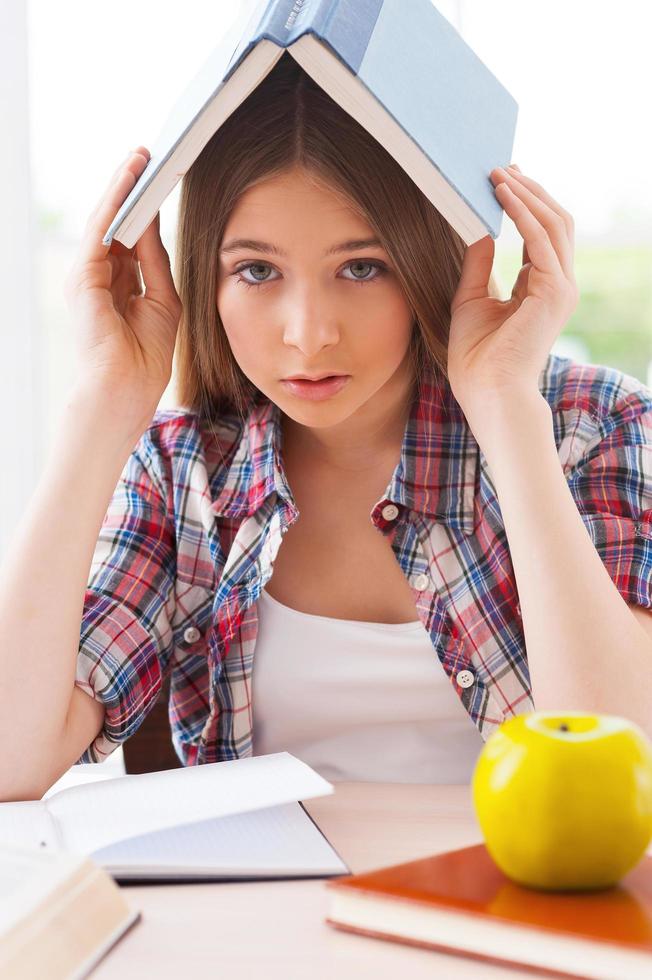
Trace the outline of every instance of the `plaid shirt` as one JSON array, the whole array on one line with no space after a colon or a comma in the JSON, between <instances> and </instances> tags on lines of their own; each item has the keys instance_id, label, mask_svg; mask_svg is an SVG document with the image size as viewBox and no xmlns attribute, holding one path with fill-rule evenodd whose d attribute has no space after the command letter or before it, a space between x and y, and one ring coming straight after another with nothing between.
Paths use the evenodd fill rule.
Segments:
<instances>
[{"instance_id":1,"label":"plaid shirt","mask_svg":"<svg viewBox=\"0 0 652 980\"><path fill-rule=\"evenodd\" d=\"M184 410L159 410L134 448L121 475L98 537L85 597L75 683L106 705L105 727L78 761L99 762L135 731L158 696L163 679L170 677L170 716L174 749L185 766L252 755L252 671L257 632L256 602L269 577L283 535L299 516L282 464L280 411L262 394L253 403L245 426L236 415L218 418L213 433L197 414ZM499 504L488 465L449 386L430 377L413 403L399 459L384 496L372 507L370 518L391 547L413 591L417 613L433 641L433 670L443 669L473 724L485 740L507 717L534 710L517 588ZM538 384L551 407L559 459L582 519L614 583L627 602L652 608L652 390L631 376L606 366L588 365L550 354Z\"/></svg>"}]
</instances>

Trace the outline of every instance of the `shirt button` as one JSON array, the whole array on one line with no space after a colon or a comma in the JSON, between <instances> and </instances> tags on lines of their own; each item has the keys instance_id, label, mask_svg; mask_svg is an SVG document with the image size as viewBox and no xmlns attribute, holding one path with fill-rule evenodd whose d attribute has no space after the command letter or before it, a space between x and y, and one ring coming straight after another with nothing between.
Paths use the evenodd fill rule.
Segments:
<instances>
[{"instance_id":1,"label":"shirt button","mask_svg":"<svg viewBox=\"0 0 652 980\"><path fill-rule=\"evenodd\" d=\"M516 611L518 616L520 617L522 616L520 604L521 603L517 603L516 606Z\"/></svg>"},{"instance_id":2,"label":"shirt button","mask_svg":"<svg viewBox=\"0 0 652 980\"><path fill-rule=\"evenodd\" d=\"M192 644L198 640L201 636L200 630L193 626L192 626L185 629L184 634L183 634L185 642Z\"/></svg>"},{"instance_id":3,"label":"shirt button","mask_svg":"<svg viewBox=\"0 0 652 980\"><path fill-rule=\"evenodd\" d=\"M422 591L426 589L428 585L430 580L428 575L424 574L419 574L411 580L413 587L419 591Z\"/></svg>"},{"instance_id":4,"label":"shirt button","mask_svg":"<svg viewBox=\"0 0 652 980\"><path fill-rule=\"evenodd\" d=\"M473 672L465 669L457 673L456 679L459 686L463 688L467 688L473 685L475 678Z\"/></svg>"},{"instance_id":5,"label":"shirt button","mask_svg":"<svg viewBox=\"0 0 652 980\"><path fill-rule=\"evenodd\" d=\"M393 504L389 504L382 508L382 514L383 518L389 521L394 520L397 516L399 512L397 507Z\"/></svg>"}]
</instances>

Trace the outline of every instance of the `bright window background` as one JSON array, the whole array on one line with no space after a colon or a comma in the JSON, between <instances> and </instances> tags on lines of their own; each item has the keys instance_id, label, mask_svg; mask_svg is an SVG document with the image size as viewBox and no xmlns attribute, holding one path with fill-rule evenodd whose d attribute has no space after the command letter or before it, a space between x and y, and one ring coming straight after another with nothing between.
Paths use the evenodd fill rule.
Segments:
<instances>
[{"instance_id":1,"label":"bright window background","mask_svg":"<svg viewBox=\"0 0 652 980\"><path fill-rule=\"evenodd\" d=\"M185 0L182 6L169 0L113 0L109 5L70 0L14 0L0 7L0 113L5 147L0 172L6 192L0 275L6 303L3 327L7 356L0 368L2 408L5 422L5 457L14 463L1 485L0 557L34 487L66 396L75 379L75 357L63 287L86 221L117 165L136 144L152 146L170 108L246 0ZM644 0L549 0L545 4L508 0L440 0L437 5L518 101L520 107L513 161L538 181L573 215L576 225L576 274L581 294L580 304L553 349L587 362L612 365L652 383L652 207L649 114L652 73L649 45L652 34L652 5ZM521 240L506 215L496 253L495 269L507 296L521 263ZM161 232L168 252L173 253L178 186L161 209ZM160 404L174 405L171 386Z\"/></svg>"}]
</instances>

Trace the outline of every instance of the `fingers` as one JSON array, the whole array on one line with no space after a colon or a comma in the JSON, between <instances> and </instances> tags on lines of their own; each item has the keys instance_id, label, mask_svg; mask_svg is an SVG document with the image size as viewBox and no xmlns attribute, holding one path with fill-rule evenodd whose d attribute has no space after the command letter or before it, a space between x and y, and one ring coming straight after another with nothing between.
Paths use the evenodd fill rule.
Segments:
<instances>
[{"instance_id":1,"label":"fingers","mask_svg":"<svg viewBox=\"0 0 652 980\"><path fill-rule=\"evenodd\" d=\"M125 158L120 164L111 177L104 193L97 203L90 216L94 217L102 206L105 200L107 194L120 174L134 157L136 154L141 154L149 160L149 151L144 146L140 146L135 149L130 151Z\"/></svg>"},{"instance_id":2,"label":"fingers","mask_svg":"<svg viewBox=\"0 0 652 980\"><path fill-rule=\"evenodd\" d=\"M102 239L113 219L148 163L150 153L143 147L139 147L137 151L131 153L115 172L103 196L87 221L78 257L81 264L105 259L111 246L103 245Z\"/></svg>"},{"instance_id":3,"label":"fingers","mask_svg":"<svg viewBox=\"0 0 652 980\"><path fill-rule=\"evenodd\" d=\"M459 283L451 307L451 314L463 303L467 301L488 296L488 285L493 265L495 250L495 243L492 236L488 235L466 247Z\"/></svg>"},{"instance_id":4,"label":"fingers","mask_svg":"<svg viewBox=\"0 0 652 980\"><path fill-rule=\"evenodd\" d=\"M540 270L552 273L561 273L569 280L573 280L573 222L571 216L536 182L520 173L510 172L497 168L492 174L492 180L501 181L496 187L496 194L504 209L514 221L525 242L528 256Z\"/></svg>"},{"instance_id":5,"label":"fingers","mask_svg":"<svg viewBox=\"0 0 652 980\"><path fill-rule=\"evenodd\" d=\"M523 186L531 191L548 205L550 209L559 215L563 220L566 226L569 238L572 242L574 235L574 221L572 215L568 212L550 195L545 190L540 184L522 173L518 167L512 165L507 168L507 173Z\"/></svg>"},{"instance_id":6,"label":"fingers","mask_svg":"<svg viewBox=\"0 0 652 980\"><path fill-rule=\"evenodd\" d=\"M524 266L530 263L529 255L527 250L527 246L525 242L523 242L522 251L522 265ZM522 175L520 168L516 164L512 164L507 168L510 173L516 171L518 175Z\"/></svg>"},{"instance_id":7,"label":"fingers","mask_svg":"<svg viewBox=\"0 0 652 980\"><path fill-rule=\"evenodd\" d=\"M134 156L136 154L142 154L148 157L149 155L147 150L143 147L138 147L135 149L130 151L111 176L106 188L105 194L109 189L127 164ZM99 200L98 204L94 210L96 211L102 203L104 196Z\"/></svg>"},{"instance_id":8,"label":"fingers","mask_svg":"<svg viewBox=\"0 0 652 980\"><path fill-rule=\"evenodd\" d=\"M513 220L519 232L527 245L529 255L534 266L539 270L555 278L564 277L556 245L558 233L548 232L546 228L537 218L530 207L505 183L500 183L496 189L496 193L505 211Z\"/></svg>"},{"instance_id":9,"label":"fingers","mask_svg":"<svg viewBox=\"0 0 652 980\"><path fill-rule=\"evenodd\" d=\"M155 217L137 242L136 251L145 288L146 298L158 301L176 313L180 313L181 304L176 291L171 271L169 257L160 237L160 214L158 211Z\"/></svg>"}]
</instances>

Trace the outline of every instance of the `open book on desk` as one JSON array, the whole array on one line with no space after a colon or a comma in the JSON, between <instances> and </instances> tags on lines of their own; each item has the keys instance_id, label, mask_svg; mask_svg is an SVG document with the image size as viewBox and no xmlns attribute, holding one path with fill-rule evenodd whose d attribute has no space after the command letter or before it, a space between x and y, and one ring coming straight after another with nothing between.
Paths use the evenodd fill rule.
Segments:
<instances>
[{"instance_id":1,"label":"open book on desk","mask_svg":"<svg viewBox=\"0 0 652 980\"><path fill-rule=\"evenodd\" d=\"M278 753L149 773L124 775L62 790L40 801L6 802L0 804L0 843L70 852L87 855L120 881L175 880L230 880L335 876L351 872L298 801L333 793L334 786L289 752Z\"/></svg>"}]
</instances>

